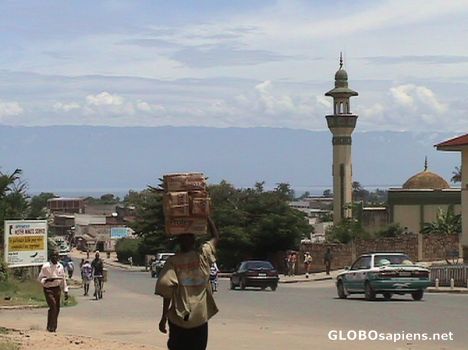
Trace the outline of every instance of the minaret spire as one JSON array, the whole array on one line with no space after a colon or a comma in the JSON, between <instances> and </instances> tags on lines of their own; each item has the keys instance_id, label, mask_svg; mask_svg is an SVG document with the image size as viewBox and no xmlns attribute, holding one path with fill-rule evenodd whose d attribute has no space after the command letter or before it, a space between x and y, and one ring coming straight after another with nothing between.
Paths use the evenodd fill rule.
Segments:
<instances>
[{"instance_id":1,"label":"minaret spire","mask_svg":"<svg viewBox=\"0 0 468 350\"><path fill-rule=\"evenodd\" d=\"M424 171L427 171L428 167L428 163L427 156L425 156Z\"/></svg>"},{"instance_id":2,"label":"minaret spire","mask_svg":"<svg viewBox=\"0 0 468 350\"><path fill-rule=\"evenodd\" d=\"M343 65L343 59L342 52L340 52L340 65L339 63L340 68L338 69L342 69Z\"/></svg>"}]
</instances>

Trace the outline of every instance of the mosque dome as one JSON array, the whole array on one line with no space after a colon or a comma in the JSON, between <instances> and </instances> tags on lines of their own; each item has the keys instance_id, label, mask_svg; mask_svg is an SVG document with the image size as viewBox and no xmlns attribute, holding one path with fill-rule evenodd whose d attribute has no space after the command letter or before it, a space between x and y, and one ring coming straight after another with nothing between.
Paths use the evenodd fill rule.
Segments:
<instances>
[{"instance_id":1,"label":"mosque dome","mask_svg":"<svg viewBox=\"0 0 468 350\"><path fill-rule=\"evenodd\" d=\"M432 189L436 190L447 189L451 186L440 176L434 173L429 171L425 167L425 170L413 176L406 181L403 185L403 189Z\"/></svg>"},{"instance_id":2,"label":"mosque dome","mask_svg":"<svg viewBox=\"0 0 468 350\"><path fill-rule=\"evenodd\" d=\"M348 80L348 76L346 71L344 69L340 68L336 73L335 76L335 80Z\"/></svg>"}]
</instances>

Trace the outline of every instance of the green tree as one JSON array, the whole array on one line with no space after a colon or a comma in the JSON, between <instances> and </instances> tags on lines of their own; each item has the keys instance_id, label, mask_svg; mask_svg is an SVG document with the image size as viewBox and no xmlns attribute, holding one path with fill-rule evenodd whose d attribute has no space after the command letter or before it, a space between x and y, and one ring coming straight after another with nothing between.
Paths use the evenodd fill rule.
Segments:
<instances>
[{"instance_id":1,"label":"green tree","mask_svg":"<svg viewBox=\"0 0 468 350\"><path fill-rule=\"evenodd\" d=\"M352 183L353 195L353 199L354 201L358 201L367 202L369 196L369 192L363 188L359 182L355 181Z\"/></svg>"},{"instance_id":2,"label":"green tree","mask_svg":"<svg viewBox=\"0 0 468 350\"><path fill-rule=\"evenodd\" d=\"M28 215L29 218L34 219L42 219L46 218L47 214L46 210L47 206L47 202L48 200L56 197L53 193L47 192L41 192L40 194L32 197L30 203L30 209Z\"/></svg>"},{"instance_id":3,"label":"green tree","mask_svg":"<svg viewBox=\"0 0 468 350\"><path fill-rule=\"evenodd\" d=\"M370 238L370 235L364 230L359 222L353 219L348 219L343 220L340 224L334 225L329 228L326 233L327 239L328 241L332 241L344 243L348 243L357 238L364 239Z\"/></svg>"},{"instance_id":4,"label":"green tree","mask_svg":"<svg viewBox=\"0 0 468 350\"><path fill-rule=\"evenodd\" d=\"M298 247L300 240L310 233L311 228L304 214L288 206L292 193L288 184L279 184L274 191L264 191L264 183L259 182L253 188L237 189L226 181L222 181L218 184L208 186L213 205L213 217L222 235L218 249L218 255L219 265L226 269L232 268L243 259L250 258L267 258L274 252ZM140 251L156 252L162 250L174 249L174 241L169 239L164 232L164 219L162 197L162 193L151 187L137 195L133 194L133 201L136 207L137 217L131 227L143 238L139 247Z\"/></svg>"},{"instance_id":5,"label":"green tree","mask_svg":"<svg viewBox=\"0 0 468 350\"><path fill-rule=\"evenodd\" d=\"M27 185L21 178L22 173L22 169L16 169L13 173L7 174L0 171L0 246L3 246L3 239L4 221L8 219L25 219L28 207L28 197L26 193Z\"/></svg>"},{"instance_id":6,"label":"green tree","mask_svg":"<svg viewBox=\"0 0 468 350\"><path fill-rule=\"evenodd\" d=\"M462 179L461 177L462 175L462 171L461 166L459 167L455 167L455 169L452 173L453 177L452 175L451 182L454 183L460 183Z\"/></svg>"},{"instance_id":7,"label":"green tree","mask_svg":"<svg viewBox=\"0 0 468 350\"><path fill-rule=\"evenodd\" d=\"M461 215L454 212L454 208L451 204L446 211L439 209L435 221L429 223L425 223L421 232L424 234L453 235L451 234L461 234L462 228Z\"/></svg>"},{"instance_id":8,"label":"green tree","mask_svg":"<svg viewBox=\"0 0 468 350\"><path fill-rule=\"evenodd\" d=\"M298 200L302 200L307 198L310 197L311 193L309 191L305 191L302 195L296 198Z\"/></svg>"},{"instance_id":9,"label":"green tree","mask_svg":"<svg viewBox=\"0 0 468 350\"><path fill-rule=\"evenodd\" d=\"M325 197L331 197L333 195L331 190L329 189L325 189L327 190L324 190L322 195Z\"/></svg>"},{"instance_id":10,"label":"green tree","mask_svg":"<svg viewBox=\"0 0 468 350\"><path fill-rule=\"evenodd\" d=\"M130 224L131 227L142 239L139 246L139 251L143 254L154 254L158 252L167 250L170 245L167 235L165 233L162 193L151 187L137 194L139 195L133 194L132 202L136 207L136 221Z\"/></svg>"},{"instance_id":11,"label":"green tree","mask_svg":"<svg viewBox=\"0 0 468 350\"><path fill-rule=\"evenodd\" d=\"M397 223L395 224L391 224L385 228L376 232L375 235L377 237L396 237L404 233L404 229L400 226L401 225Z\"/></svg>"}]
</instances>

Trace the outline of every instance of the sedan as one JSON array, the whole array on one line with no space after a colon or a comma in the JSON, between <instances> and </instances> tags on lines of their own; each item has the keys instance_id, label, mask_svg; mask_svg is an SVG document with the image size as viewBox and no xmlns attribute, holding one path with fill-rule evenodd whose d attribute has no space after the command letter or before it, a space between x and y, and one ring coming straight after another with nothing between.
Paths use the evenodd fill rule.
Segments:
<instances>
[{"instance_id":1,"label":"sedan","mask_svg":"<svg viewBox=\"0 0 468 350\"><path fill-rule=\"evenodd\" d=\"M270 287L274 292L277 288L279 279L278 273L269 261L250 260L248 261L244 261L240 264L235 272L230 276L230 288L234 289L238 287L243 290L247 287L259 287L263 289Z\"/></svg>"},{"instance_id":2,"label":"sedan","mask_svg":"<svg viewBox=\"0 0 468 350\"><path fill-rule=\"evenodd\" d=\"M351 294L364 293L366 300L374 300L377 294L382 294L386 300L390 300L393 294L410 294L414 300L422 300L424 291L431 283L429 276L429 270L413 264L408 256L402 253L373 253L360 256L345 272L340 273L337 277L336 285L339 298L343 299Z\"/></svg>"}]
</instances>

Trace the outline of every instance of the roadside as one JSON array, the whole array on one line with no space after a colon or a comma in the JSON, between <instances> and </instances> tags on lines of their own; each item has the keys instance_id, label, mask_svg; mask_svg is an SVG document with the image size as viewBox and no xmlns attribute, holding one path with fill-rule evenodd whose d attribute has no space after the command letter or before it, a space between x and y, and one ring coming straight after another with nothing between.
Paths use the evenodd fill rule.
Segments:
<instances>
[{"instance_id":1,"label":"roadside","mask_svg":"<svg viewBox=\"0 0 468 350\"><path fill-rule=\"evenodd\" d=\"M55 333L51 334L43 331L33 330L19 330L0 328L0 350L44 349L51 350L85 349L102 350L124 349L129 350L162 350L161 348L147 345L125 343L82 336L78 336Z\"/></svg>"},{"instance_id":2,"label":"roadside","mask_svg":"<svg viewBox=\"0 0 468 350\"><path fill-rule=\"evenodd\" d=\"M103 261L105 265L129 271L136 272L140 272L147 271L144 266L130 266L129 264L125 264L118 261L117 256L115 252L110 253L110 257L107 256L107 253L103 252L100 253L100 257ZM91 262L94 258L94 253L91 252L88 259L86 253L73 248L70 253L70 256L81 261L81 259L89 260Z\"/></svg>"}]
</instances>

